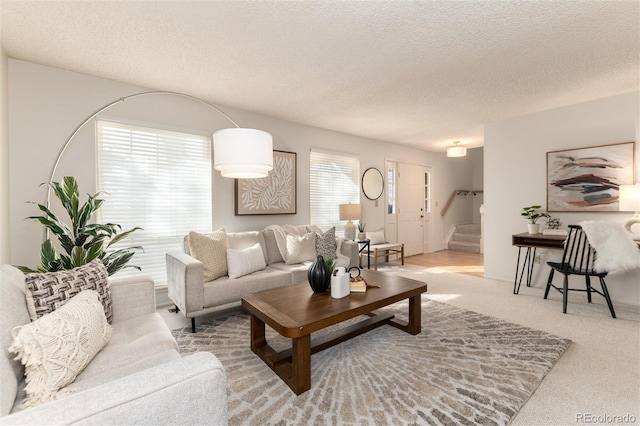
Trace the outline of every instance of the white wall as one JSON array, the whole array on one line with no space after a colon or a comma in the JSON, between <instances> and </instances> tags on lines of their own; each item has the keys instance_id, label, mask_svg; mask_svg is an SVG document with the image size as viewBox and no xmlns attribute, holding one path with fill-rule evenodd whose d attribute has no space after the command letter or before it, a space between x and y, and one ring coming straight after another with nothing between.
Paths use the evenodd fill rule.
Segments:
<instances>
[{"instance_id":1,"label":"white wall","mask_svg":"<svg viewBox=\"0 0 640 426\"><path fill-rule=\"evenodd\" d=\"M546 152L558 150L632 141L638 141L640 114L639 101L640 91L538 113L486 125L484 147L485 209L485 276L513 283L518 249L511 246L511 234L526 232L526 222L520 215L521 208L534 204L546 205ZM640 306L640 271L636 270L628 273L608 277L607 282L612 300ZM632 215L625 213L551 213L555 217L559 217L564 225L577 223L583 220L606 220L623 222ZM549 270L545 261L558 258L561 252L553 250L543 253L541 266L536 265L534 279L535 286L545 286ZM636 142L635 159L636 168L640 166L639 148Z\"/></svg>"},{"instance_id":2,"label":"white wall","mask_svg":"<svg viewBox=\"0 0 640 426\"><path fill-rule=\"evenodd\" d=\"M8 120L8 60L4 50L0 48L0 263L5 263L9 262L10 233L9 216L10 209L9 206L9 143Z\"/></svg>"},{"instance_id":3,"label":"white wall","mask_svg":"<svg viewBox=\"0 0 640 426\"><path fill-rule=\"evenodd\" d=\"M42 226L23 218L37 213L36 208L25 201L44 202L45 188L38 185L48 180L51 168L60 148L76 127L89 115L104 105L126 95L148 90L118 82L17 60L9 59L9 65L10 169L11 263L33 266L37 263L39 246L42 238ZM230 231L260 229L269 224L303 224L309 222L309 152L312 146L359 154L361 171L373 166L384 170L384 158L391 155L400 161L433 166L436 174L436 199L439 203L437 217L448 193L438 187L445 182L455 182L468 173L462 166L454 168L444 154L432 153L402 146L301 125L257 114L222 107L239 125L266 130L274 136L274 149L297 152L297 215L234 216L234 180L223 178L215 171L213 181L213 228L224 227ZM157 123L175 128L191 129L208 133L231 125L219 114L198 102L174 96L146 96L125 101L104 112L106 116ZM62 176L73 175L79 178L82 193L95 192L95 172L94 127L88 125L76 135L64 155L54 179L58 181ZM371 230L384 227L384 202L375 203L361 195L363 219ZM437 227L434 238L442 241L445 230Z\"/></svg>"}]
</instances>

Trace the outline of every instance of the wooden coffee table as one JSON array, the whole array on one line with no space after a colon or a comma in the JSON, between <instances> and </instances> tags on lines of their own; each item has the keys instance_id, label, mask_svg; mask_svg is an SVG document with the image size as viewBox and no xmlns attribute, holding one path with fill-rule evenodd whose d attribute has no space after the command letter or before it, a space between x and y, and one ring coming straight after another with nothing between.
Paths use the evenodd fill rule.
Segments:
<instances>
[{"instance_id":1,"label":"wooden coffee table","mask_svg":"<svg viewBox=\"0 0 640 426\"><path fill-rule=\"evenodd\" d=\"M393 326L414 335L421 333L421 293L426 292L428 287L425 283L391 274L369 270L362 270L362 276L370 283L380 284L380 288L369 288L363 293L353 293L341 299L332 299L329 291L323 294L314 294L307 282L267 290L242 296L242 306L251 314L251 349L298 395L310 389L311 385L311 355L385 324ZM268 344L265 334L265 323L281 335L292 339L292 348L278 353ZM408 322L397 321L392 314L373 311L405 299L409 299ZM369 318L332 333L311 340L311 333L361 315L367 315Z\"/></svg>"}]
</instances>

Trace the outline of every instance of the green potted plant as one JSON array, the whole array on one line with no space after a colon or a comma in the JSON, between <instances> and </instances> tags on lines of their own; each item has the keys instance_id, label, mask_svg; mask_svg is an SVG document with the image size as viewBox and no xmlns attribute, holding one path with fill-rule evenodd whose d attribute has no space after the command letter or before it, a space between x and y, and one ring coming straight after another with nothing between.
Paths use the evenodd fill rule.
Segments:
<instances>
[{"instance_id":1,"label":"green potted plant","mask_svg":"<svg viewBox=\"0 0 640 426\"><path fill-rule=\"evenodd\" d=\"M358 232L359 230L358 236L358 240L361 241L365 240L366 239L366 235L365 228L366 224L362 222L359 222L358 225Z\"/></svg>"},{"instance_id":2,"label":"green potted plant","mask_svg":"<svg viewBox=\"0 0 640 426\"><path fill-rule=\"evenodd\" d=\"M328 268L329 268L330 274L333 274L333 272L335 268L336 259L332 258L324 258L324 261Z\"/></svg>"},{"instance_id":3,"label":"green potted plant","mask_svg":"<svg viewBox=\"0 0 640 426\"><path fill-rule=\"evenodd\" d=\"M551 216L545 212L537 211L542 208L540 205L533 205L528 207L524 207L521 215L529 220L528 226L528 230L529 234L539 234L539 224L536 223L538 219L543 217L548 218Z\"/></svg>"},{"instance_id":4,"label":"green potted plant","mask_svg":"<svg viewBox=\"0 0 640 426\"><path fill-rule=\"evenodd\" d=\"M52 241L48 238L42 243L40 251L40 264L35 270L24 266L17 266L23 273L40 272L53 272L61 270L69 270L100 258L110 276L124 267L132 267L140 270L138 266L126 265L137 250L143 247L137 246L108 251L109 247L127 237L135 231L142 228L136 227L120 234L121 225L110 223L104 224L90 223L92 216L103 204L104 200L97 198L99 193L92 196L88 195L87 201L81 206L79 200L79 190L76 177L65 176L61 183L56 182L48 183L55 195L61 202L71 220L71 227L59 218L45 205L37 204L40 211L45 213L41 216L33 216L26 218L38 221L47 228L50 233L54 234L65 253L58 254Z\"/></svg>"}]
</instances>

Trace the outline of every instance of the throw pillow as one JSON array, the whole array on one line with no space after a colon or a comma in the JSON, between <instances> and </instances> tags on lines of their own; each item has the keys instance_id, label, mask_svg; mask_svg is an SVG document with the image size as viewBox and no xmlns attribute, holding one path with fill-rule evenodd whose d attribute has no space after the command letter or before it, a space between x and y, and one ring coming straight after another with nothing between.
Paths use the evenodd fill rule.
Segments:
<instances>
[{"instance_id":1,"label":"throw pillow","mask_svg":"<svg viewBox=\"0 0 640 426\"><path fill-rule=\"evenodd\" d=\"M315 242L316 236L316 232L310 232L302 236L296 235L286 235L286 241L287 255L286 264L293 264L302 263L306 261L313 261L316 257Z\"/></svg>"},{"instance_id":2,"label":"throw pillow","mask_svg":"<svg viewBox=\"0 0 640 426\"><path fill-rule=\"evenodd\" d=\"M371 246L372 245L377 244L383 244L387 241L385 241L384 233L384 229L378 230L380 231L367 232L367 237L370 241Z\"/></svg>"},{"instance_id":3,"label":"throw pillow","mask_svg":"<svg viewBox=\"0 0 640 426\"><path fill-rule=\"evenodd\" d=\"M193 257L203 263L204 277L205 282L211 281L228 274L227 258L227 249L228 247L226 233L223 228L208 235L192 232L189 233L189 251Z\"/></svg>"},{"instance_id":4,"label":"throw pillow","mask_svg":"<svg viewBox=\"0 0 640 426\"><path fill-rule=\"evenodd\" d=\"M236 279L254 272L266 268L266 264L260 243L257 243L245 249L228 249L227 252L228 273L230 279Z\"/></svg>"},{"instance_id":5,"label":"throw pillow","mask_svg":"<svg viewBox=\"0 0 640 426\"><path fill-rule=\"evenodd\" d=\"M315 243L315 247L316 255L319 255L326 259L331 258L335 259L337 256L337 244L335 236L335 227L333 227L324 233L316 234Z\"/></svg>"},{"instance_id":6,"label":"throw pillow","mask_svg":"<svg viewBox=\"0 0 640 426\"><path fill-rule=\"evenodd\" d=\"M70 270L42 273L28 273L25 277L27 304L31 320L34 321L44 315L52 312L61 307L81 291L89 289L96 291L103 306L107 320L110 324L112 320L111 292L106 269L100 260L95 260L89 263Z\"/></svg>"},{"instance_id":7,"label":"throw pillow","mask_svg":"<svg viewBox=\"0 0 640 426\"><path fill-rule=\"evenodd\" d=\"M76 295L63 306L31 323L16 327L12 331L13 341L9 349L25 367L26 397L21 408L27 408L56 399L73 391L63 388L73 381L110 339L112 328L107 322L98 292L91 290L85 290Z\"/></svg>"}]
</instances>

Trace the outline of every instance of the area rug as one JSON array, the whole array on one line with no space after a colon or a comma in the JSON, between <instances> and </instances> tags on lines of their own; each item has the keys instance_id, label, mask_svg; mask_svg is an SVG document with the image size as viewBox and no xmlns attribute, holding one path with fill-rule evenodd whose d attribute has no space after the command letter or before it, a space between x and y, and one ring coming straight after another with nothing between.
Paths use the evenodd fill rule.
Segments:
<instances>
[{"instance_id":1,"label":"area rug","mask_svg":"<svg viewBox=\"0 0 640 426\"><path fill-rule=\"evenodd\" d=\"M182 355L199 351L210 351L219 358L227 371L229 425L384 425L425 424L462 425L466 424L507 425L568 347L570 340L431 300L422 297L422 334L413 336L389 326L384 326L311 356L311 389L298 396L249 349L249 315L238 313L199 324L197 333L192 334L189 327L173 330ZM290 347L290 340L282 338L267 326L267 339L277 351ZM406 320L408 302L401 302L384 309Z\"/></svg>"}]
</instances>

